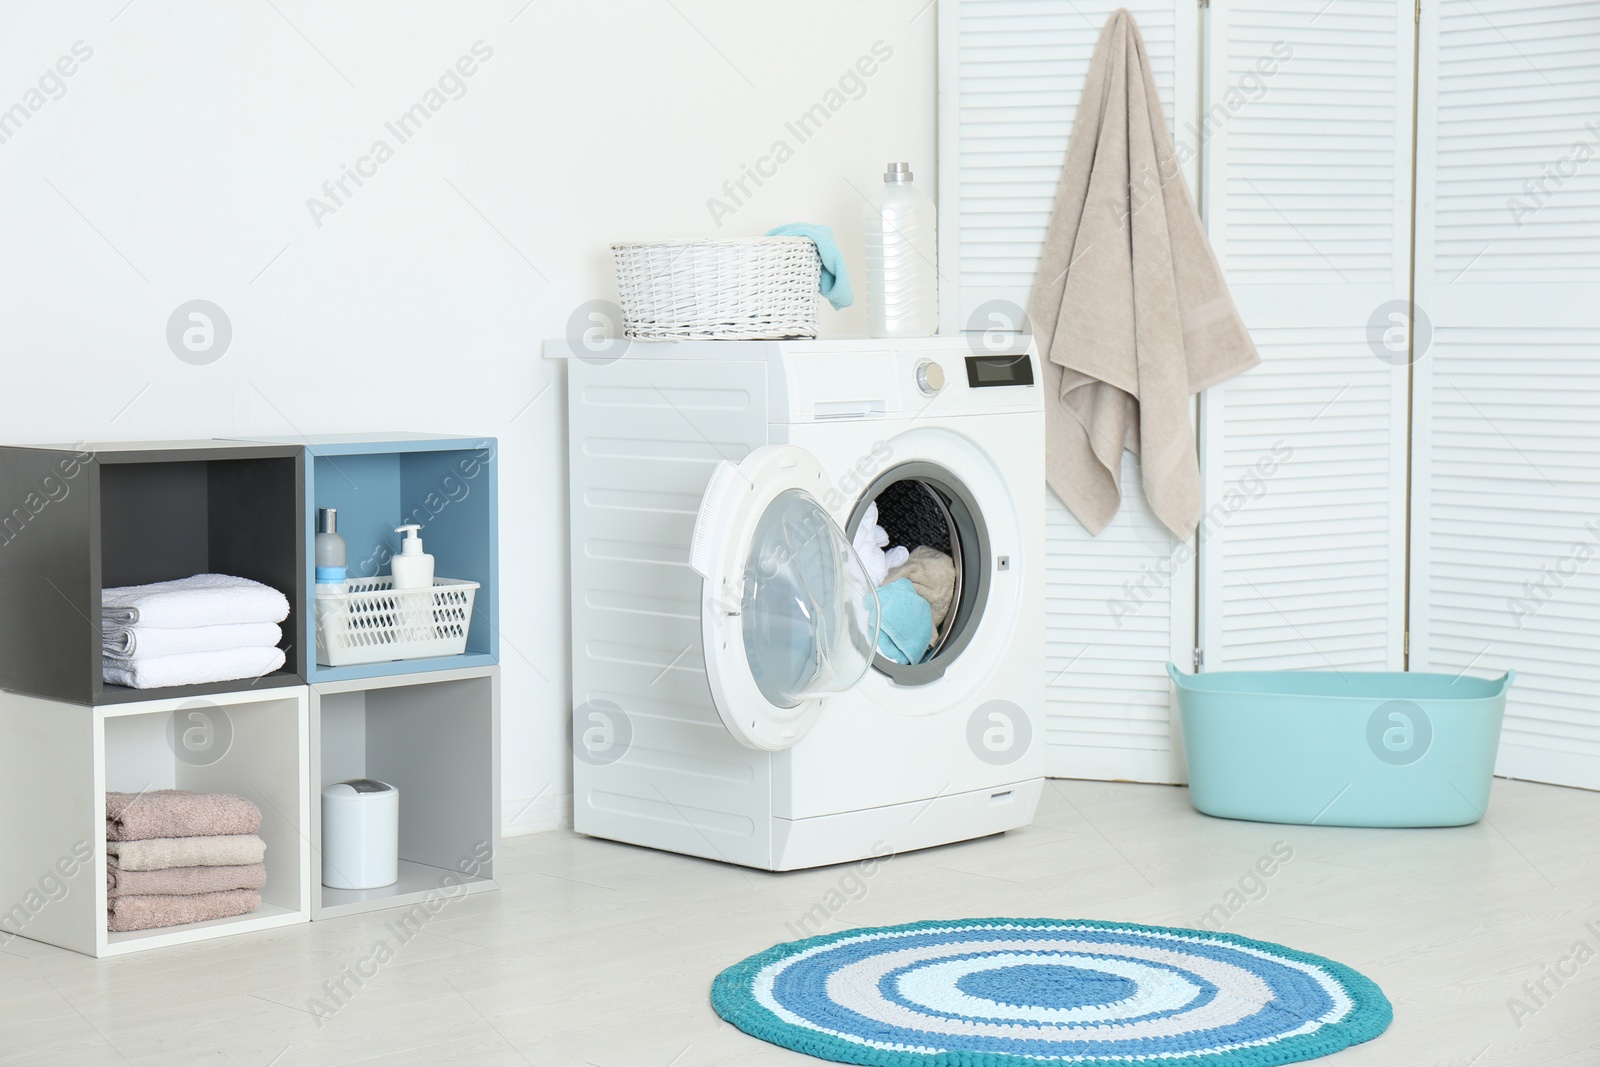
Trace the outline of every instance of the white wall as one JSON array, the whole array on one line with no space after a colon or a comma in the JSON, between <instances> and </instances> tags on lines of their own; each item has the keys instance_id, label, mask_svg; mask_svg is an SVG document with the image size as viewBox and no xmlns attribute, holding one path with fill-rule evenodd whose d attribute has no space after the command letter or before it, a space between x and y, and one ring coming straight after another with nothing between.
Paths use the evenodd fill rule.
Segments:
<instances>
[{"instance_id":1,"label":"white wall","mask_svg":"<svg viewBox=\"0 0 1600 1067\"><path fill-rule=\"evenodd\" d=\"M807 4L713 0L508 1L492 4L357 3L334 8L304 1L35 3L0 7L0 440L10 443L395 430L497 435L501 441L505 795L508 832L555 825L568 792L564 394L560 366L540 359L540 341L563 335L575 307L616 294L607 245L614 240L753 234L796 219L832 223L860 272L860 205L889 159L908 159L931 186L934 158L934 16L931 0L814 0ZM231 346L211 365L184 363L167 347L166 322L180 303L199 298L219 304L233 325ZM804 145L785 129L881 39L894 54ZM385 129L480 41L493 53L405 144ZM795 154L717 230L706 202L782 138ZM321 190L383 139L394 154L338 205ZM862 313L823 310L826 334L862 332ZM79 42L93 54L60 80L46 73ZM316 220L306 201L314 196L337 209Z\"/></svg>"}]
</instances>

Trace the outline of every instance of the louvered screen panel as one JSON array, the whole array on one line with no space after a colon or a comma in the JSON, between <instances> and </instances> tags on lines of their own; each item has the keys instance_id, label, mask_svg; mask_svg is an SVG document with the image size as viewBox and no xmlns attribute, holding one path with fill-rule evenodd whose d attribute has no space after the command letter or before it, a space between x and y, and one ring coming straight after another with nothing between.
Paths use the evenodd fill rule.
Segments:
<instances>
[{"instance_id":1,"label":"louvered screen panel","mask_svg":"<svg viewBox=\"0 0 1600 1067\"><path fill-rule=\"evenodd\" d=\"M1139 21L1154 68L1157 87L1170 124L1180 130L1194 115L1197 39L1196 2L1088 0L949 0L941 5L940 94L940 202L943 329L948 332L969 328L983 304L999 299L1026 308L1065 155L1075 110L1099 31L1116 8L1127 7Z\"/></svg>"},{"instance_id":2,"label":"louvered screen panel","mask_svg":"<svg viewBox=\"0 0 1600 1067\"><path fill-rule=\"evenodd\" d=\"M1207 669L1399 669L1404 579L1404 501L1395 499L1404 486L1404 426L1395 412L1397 386L1389 369L1371 358L1359 327L1254 330L1264 365L1230 386L1207 413L1227 420L1208 459L1216 468L1201 548L1207 575L1204 647Z\"/></svg>"},{"instance_id":3,"label":"louvered screen panel","mask_svg":"<svg viewBox=\"0 0 1600 1067\"><path fill-rule=\"evenodd\" d=\"M1600 789L1600 134L1586 125L1600 115L1600 5L1588 0L1529 4L1502 0L1478 0L1423 7L1422 69L1438 75L1424 80L1419 107L1418 305L1432 318L1432 343L1416 366L1412 615L1412 669L1489 675L1515 667L1497 773Z\"/></svg>"},{"instance_id":4,"label":"louvered screen panel","mask_svg":"<svg viewBox=\"0 0 1600 1067\"><path fill-rule=\"evenodd\" d=\"M1100 29L1118 6L1135 13L1147 43L1164 109L1180 143L1198 116L1198 8L1193 0L1082 0L947 0L939 5L941 330L1016 326L1029 297L1082 85ZM1172 657L1187 666L1193 644L1193 563L1145 509L1131 457L1123 480L1129 494L1114 525L1091 539L1053 494L1048 495L1047 768L1051 776L1182 781L1181 762L1170 734L1169 686L1163 664ZM1153 591L1149 569L1175 557L1177 570ZM1137 613L1122 619L1112 602L1136 587ZM1189 161L1188 178L1196 180L1195 160Z\"/></svg>"},{"instance_id":5,"label":"louvered screen panel","mask_svg":"<svg viewBox=\"0 0 1600 1067\"><path fill-rule=\"evenodd\" d=\"M1372 347L1367 324L1387 302L1405 300L1409 283L1413 19L1411 0L1346 0L1327 6L1281 0L1214 0L1209 31L1206 176L1208 227L1235 298L1264 358L1260 366L1203 397L1202 461L1209 505L1200 548L1200 629L1206 669L1400 669L1404 630L1407 391L1403 346L1386 362Z\"/></svg>"},{"instance_id":6,"label":"louvered screen panel","mask_svg":"<svg viewBox=\"0 0 1600 1067\"><path fill-rule=\"evenodd\" d=\"M1093 539L1052 493L1047 501L1046 639L1047 770L1051 776L1167 782L1184 781L1181 753L1170 732L1170 684L1163 666L1171 659L1188 668L1193 612L1193 568L1188 547L1175 542L1150 513L1137 487L1140 475L1133 457L1125 455L1123 483L1134 488L1113 523Z\"/></svg>"}]
</instances>

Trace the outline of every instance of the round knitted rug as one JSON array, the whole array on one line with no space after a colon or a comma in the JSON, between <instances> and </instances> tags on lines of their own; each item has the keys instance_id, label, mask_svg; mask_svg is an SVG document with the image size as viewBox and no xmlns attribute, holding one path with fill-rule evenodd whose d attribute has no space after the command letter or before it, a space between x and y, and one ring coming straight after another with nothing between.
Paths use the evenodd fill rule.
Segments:
<instances>
[{"instance_id":1,"label":"round knitted rug","mask_svg":"<svg viewBox=\"0 0 1600 1067\"><path fill-rule=\"evenodd\" d=\"M1391 1005L1375 983L1340 963L1278 945L1223 933L1099 921L996 918L912 924L848 931L778 945L724 970L712 984L712 1004L717 1013L744 1032L779 1046L837 1062L898 1067L1017 1067L1042 1064L1118 1067L1141 1064L1265 1067L1319 1058L1378 1036L1392 1020Z\"/></svg>"}]
</instances>

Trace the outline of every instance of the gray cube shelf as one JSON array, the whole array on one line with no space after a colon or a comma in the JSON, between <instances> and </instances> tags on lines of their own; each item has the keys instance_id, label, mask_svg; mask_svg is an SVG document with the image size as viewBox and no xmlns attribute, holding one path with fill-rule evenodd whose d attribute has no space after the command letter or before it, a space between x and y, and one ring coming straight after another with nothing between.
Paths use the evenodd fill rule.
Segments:
<instances>
[{"instance_id":1,"label":"gray cube shelf","mask_svg":"<svg viewBox=\"0 0 1600 1067\"><path fill-rule=\"evenodd\" d=\"M494 867L499 848L499 673L495 666L316 684L311 687L310 711L313 857L311 911L313 919L455 899L469 893L495 889ZM400 880L391 886L360 890L338 889L321 885L321 787L355 778L376 778L398 789Z\"/></svg>"},{"instance_id":2,"label":"gray cube shelf","mask_svg":"<svg viewBox=\"0 0 1600 1067\"><path fill-rule=\"evenodd\" d=\"M283 591L297 610L303 610L305 452L295 446L207 442L0 447L0 689L76 704L93 705L211 695L241 689L237 682L137 690L102 682L100 609L102 589L218 572L253 579ZM260 689L304 683L308 651L293 620L284 627L285 667L249 684Z\"/></svg>"}]
</instances>

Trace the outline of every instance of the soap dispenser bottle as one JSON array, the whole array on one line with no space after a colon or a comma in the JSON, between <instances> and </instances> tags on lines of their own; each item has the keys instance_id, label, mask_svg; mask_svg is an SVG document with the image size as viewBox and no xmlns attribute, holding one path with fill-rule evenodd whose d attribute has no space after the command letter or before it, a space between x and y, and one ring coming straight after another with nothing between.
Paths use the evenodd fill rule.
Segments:
<instances>
[{"instance_id":1,"label":"soap dispenser bottle","mask_svg":"<svg viewBox=\"0 0 1600 1067\"><path fill-rule=\"evenodd\" d=\"M420 535L420 526L415 524L398 526L395 531L403 535L400 553L391 558L391 570L394 590L432 589L434 582L434 557L424 552Z\"/></svg>"},{"instance_id":2,"label":"soap dispenser bottle","mask_svg":"<svg viewBox=\"0 0 1600 1067\"><path fill-rule=\"evenodd\" d=\"M403 535L400 553L391 558L392 583L404 631L401 639L405 641L428 641L434 637L434 618L432 593L434 570L434 557L423 552L419 524L397 526L396 532Z\"/></svg>"}]
</instances>

